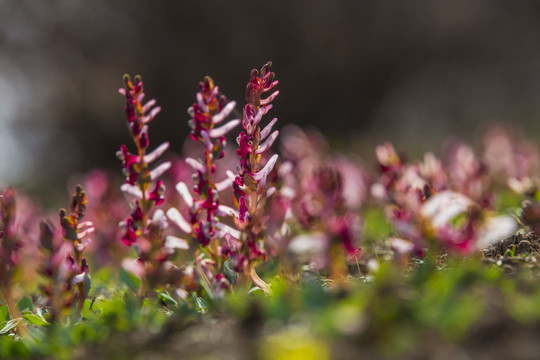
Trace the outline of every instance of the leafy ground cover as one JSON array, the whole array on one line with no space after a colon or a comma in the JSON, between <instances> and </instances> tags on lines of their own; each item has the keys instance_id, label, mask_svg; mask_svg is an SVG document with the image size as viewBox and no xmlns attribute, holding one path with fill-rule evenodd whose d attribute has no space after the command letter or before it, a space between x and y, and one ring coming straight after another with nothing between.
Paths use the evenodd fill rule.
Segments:
<instances>
[{"instance_id":1,"label":"leafy ground cover","mask_svg":"<svg viewBox=\"0 0 540 360\"><path fill-rule=\"evenodd\" d=\"M290 126L274 131L277 119L265 120L279 92L272 90L278 85L269 63L249 74L243 111L236 110L236 102L227 100L209 76L199 84L193 105L188 111L191 134L182 157L167 153L169 142L151 147L149 127L160 111L153 99L146 102L141 78L125 76L120 93L124 97L127 125L134 144L121 146L117 154L122 164L124 180L95 168L82 177L67 206L56 215L40 209L34 202L10 188L3 190L0 205L2 232L0 258L0 358L121 359L348 359L359 358L446 359L533 359L540 353L536 339L540 330L539 256L540 252L539 155L534 145L502 126L487 131L479 150L457 141L446 144L440 158L429 152L420 160L408 161L388 143L376 147L377 170L330 150L322 134ZM235 146L226 143L232 133Z\"/></svg>"}]
</instances>

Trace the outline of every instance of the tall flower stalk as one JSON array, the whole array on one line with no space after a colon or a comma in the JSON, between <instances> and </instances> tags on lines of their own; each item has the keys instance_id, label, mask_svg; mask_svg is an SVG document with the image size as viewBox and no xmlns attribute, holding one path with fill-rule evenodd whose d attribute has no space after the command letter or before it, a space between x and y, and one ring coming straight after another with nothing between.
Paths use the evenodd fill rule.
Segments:
<instances>
[{"instance_id":1,"label":"tall flower stalk","mask_svg":"<svg viewBox=\"0 0 540 360\"><path fill-rule=\"evenodd\" d=\"M126 177L126 182L122 185L121 189L135 197L131 204L132 212L128 218L121 223L124 232L121 240L125 245L130 246L135 244L138 255L138 266L131 268L138 268L141 276L159 268L167 258L167 251L163 249L163 240L160 232L165 226L163 212L156 212L151 220L150 215L153 209L164 201L163 195L165 188L162 181L157 179L170 168L171 162L164 162L151 170L150 164L159 158L169 147L169 142L164 142L151 152L146 153L149 146L148 125L162 109L156 105L156 100L151 100L143 105L144 94L141 76L136 76L133 83L128 75L124 75L124 88L119 89L120 93L125 96L126 102L125 110L128 127L136 148L135 154L129 152L126 145L122 145L117 155L122 160L123 172ZM141 295L144 294L144 282L141 282ZM146 280L150 280L147 275Z\"/></svg>"},{"instance_id":2,"label":"tall flower stalk","mask_svg":"<svg viewBox=\"0 0 540 360\"><path fill-rule=\"evenodd\" d=\"M23 246L17 235L16 211L15 194L13 189L9 188L4 191L0 198L0 215L2 222L2 229L0 233L0 291L11 316L11 320L20 319L20 314L15 301L13 290L13 281L20 262L18 254L19 249ZM20 336L28 336L28 331L22 321L18 321L16 329Z\"/></svg>"},{"instance_id":3,"label":"tall flower stalk","mask_svg":"<svg viewBox=\"0 0 540 360\"><path fill-rule=\"evenodd\" d=\"M236 231L221 222L224 217L236 213L233 209L220 204L219 193L231 187L233 174L228 178L217 182L215 178L216 166L216 160L223 158L225 154L224 150L226 138L226 134L241 122L237 118L217 127L231 114L237 102L228 102L225 96L221 94L211 78L207 76L199 85L199 90L196 95L196 102L188 109L188 113L191 117L189 124L192 129L190 135L193 140L204 144L204 157L199 159L187 157L184 161L195 170L194 177L193 195L184 182L180 182L175 186L188 208L188 220L184 219L179 210L172 208L168 210L167 215L183 232L190 235L197 243L190 245L194 258L196 267L200 276L208 291L213 292L219 292L229 286L223 274L224 263L221 249L223 234ZM178 238L174 241L179 244L188 242ZM198 249L200 247L207 256L206 259Z\"/></svg>"},{"instance_id":4,"label":"tall flower stalk","mask_svg":"<svg viewBox=\"0 0 540 360\"><path fill-rule=\"evenodd\" d=\"M256 265L260 262L267 260L267 253L264 248L265 227L266 215L264 211L266 200L276 189L268 189L267 179L278 159L278 155L274 155L268 159L265 165L261 168L262 155L271 147L280 131L272 131L273 125L278 121L276 117L261 130L260 124L263 117L273 108L271 103L279 93L279 90L274 92L266 98L262 99L262 95L275 87L278 83L270 69L272 64L268 62L260 71L253 69L246 90L246 104L243 110L242 129L237 139L238 148L237 154L240 158L237 175L234 182L235 200L238 210L238 216L234 219L237 227L241 233L237 244L231 235L228 236L232 256L235 261L234 268L240 275L237 287L249 288L250 280L265 292L270 292L268 285L260 279L255 270Z\"/></svg>"},{"instance_id":5,"label":"tall flower stalk","mask_svg":"<svg viewBox=\"0 0 540 360\"><path fill-rule=\"evenodd\" d=\"M84 306L84 302L88 295L91 286L91 282L89 274L90 272L87 260L82 254L91 241L85 237L95 230L92 222L82 220L86 212L87 200L86 195L81 185L78 185L72 199L70 208L71 212L68 214L66 208L59 211L60 222L62 229L62 233L64 240L72 243L72 255L71 264L72 270L76 275L70 279L70 285L76 287L77 291L77 307L74 315L74 319L78 319Z\"/></svg>"}]
</instances>

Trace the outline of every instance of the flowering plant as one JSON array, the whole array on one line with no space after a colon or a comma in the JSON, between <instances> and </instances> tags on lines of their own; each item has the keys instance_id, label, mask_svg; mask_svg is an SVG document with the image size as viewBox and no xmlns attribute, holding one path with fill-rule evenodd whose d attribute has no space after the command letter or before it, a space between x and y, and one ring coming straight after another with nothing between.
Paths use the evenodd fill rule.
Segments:
<instances>
[{"instance_id":1,"label":"flowering plant","mask_svg":"<svg viewBox=\"0 0 540 360\"><path fill-rule=\"evenodd\" d=\"M320 339L329 334L382 339L421 324L449 336L445 326L460 334L466 327L462 314L479 313L465 290L474 281L486 280L491 295L499 278L504 295L510 286L499 269L525 264L521 270L534 271L540 249L539 155L533 146L500 127L487 133L480 156L464 143L452 143L439 158L429 151L420 160L409 161L388 142L374 148L379 172L371 175L366 165L348 155L331 153L323 134L289 125L276 131L277 118L266 120L280 91L273 90L278 84L269 62L249 75L242 111L235 111L237 102L226 99L211 77L204 77L188 110L190 133L183 158L170 155L167 161L154 165L169 148L167 141L150 150L149 126L160 111L154 99L145 103L142 78L125 76L121 93L125 99L125 112L133 150L122 144L116 156L122 161L123 180L98 169L90 171L75 189L69 206L52 217L10 188L3 191L0 200L0 358L18 356L71 358L76 350L95 359L118 354L116 336L130 334L136 342L167 338L173 333L188 334L182 340L205 339L209 325L219 338L251 343L249 347L270 358L284 355L300 338L313 356L324 358L328 350ZM522 310L507 306L514 316L523 317ZM130 349L137 357L144 344ZM252 331L258 323L264 331ZM393 329L389 319L400 323ZM226 142L235 138L234 147ZM129 212L124 197L129 197ZM528 304L522 294L519 301Z\"/></svg>"}]
</instances>

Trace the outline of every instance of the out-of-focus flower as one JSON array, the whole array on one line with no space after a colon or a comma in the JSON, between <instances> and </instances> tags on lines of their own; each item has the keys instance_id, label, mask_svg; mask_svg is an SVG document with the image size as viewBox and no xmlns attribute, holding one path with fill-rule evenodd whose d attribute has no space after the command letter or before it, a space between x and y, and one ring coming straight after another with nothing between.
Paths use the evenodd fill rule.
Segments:
<instances>
[{"instance_id":1,"label":"out-of-focus flower","mask_svg":"<svg viewBox=\"0 0 540 360\"><path fill-rule=\"evenodd\" d=\"M453 145L448 152L448 164L446 168L431 152L425 155L423 161L410 164L403 162L388 143L378 148L377 156L381 166L382 173L378 188L380 193L378 197L390 202L385 212L396 233L397 237L404 241L410 241L413 253L420 255L424 253L424 248L443 247L463 254L467 254L490 245L515 231L516 223L511 218L494 216L491 211L494 201L489 179L484 166L468 146L459 143ZM404 246L397 246L396 250L401 253Z\"/></svg>"},{"instance_id":2,"label":"out-of-focus flower","mask_svg":"<svg viewBox=\"0 0 540 360\"><path fill-rule=\"evenodd\" d=\"M537 148L523 138L519 138L509 130L502 127L495 127L489 130L484 139L483 160L486 165L488 171L495 181L508 185L510 189L518 193L533 197L538 187L540 163Z\"/></svg>"}]
</instances>

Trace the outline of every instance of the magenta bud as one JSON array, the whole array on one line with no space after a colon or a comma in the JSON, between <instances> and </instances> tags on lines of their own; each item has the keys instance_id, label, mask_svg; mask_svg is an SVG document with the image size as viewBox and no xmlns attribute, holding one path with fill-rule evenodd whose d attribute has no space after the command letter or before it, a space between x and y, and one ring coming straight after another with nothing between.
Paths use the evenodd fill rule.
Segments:
<instances>
[{"instance_id":1,"label":"magenta bud","mask_svg":"<svg viewBox=\"0 0 540 360\"><path fill-rule=\"evenodd\" d=\"M139 147L144 149L148 147L149 143L149 139L147 134L146 132L142 132L139 139Z\"/></svg>"}]
</instances>

